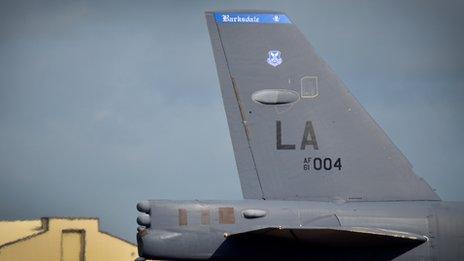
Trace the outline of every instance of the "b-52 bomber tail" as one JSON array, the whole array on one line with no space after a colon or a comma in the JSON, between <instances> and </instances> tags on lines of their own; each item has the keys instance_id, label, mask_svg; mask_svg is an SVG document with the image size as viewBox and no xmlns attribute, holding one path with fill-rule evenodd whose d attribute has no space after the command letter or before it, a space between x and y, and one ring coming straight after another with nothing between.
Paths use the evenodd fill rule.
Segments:
<instances>
[{"instance_id":1,"label":"b-52 bomber tail","mask_svg":"<svg viewBox=\"0 0 464 261\"><path fill-rule=\"evenodd\" d=\"M140 258L179 260L208 259L231 260L392 260L463 260L464 256L461 249L464 242L464 204L457 202L443 202L424 180L415 175L409 162L326 64L315 52L302 34L284 13L264 11L225 11L205 13L214 54L244 199L239 201L184 201L154 200L138 202L137 209L142 213L137 217L138 228L137 239Z\"/></svg>"},{"instance_id":2,"label":"b-52 bomber tail","mask_svg":"<svg viewBox=\"0 0 464 261\"><path fill-rule=\"evenodd\" d=\"M313 48L289 18L283 13L257 13L206 13L207 21L213 49L243 194L246 199L304 200L330 201L339 199L349 201L435 200L439 199L426 182L414 174L408 161L377 124L358 102L324 61L318 57ZM252 22L254 16L258 21Z\"/></svg>"}]
</instances>

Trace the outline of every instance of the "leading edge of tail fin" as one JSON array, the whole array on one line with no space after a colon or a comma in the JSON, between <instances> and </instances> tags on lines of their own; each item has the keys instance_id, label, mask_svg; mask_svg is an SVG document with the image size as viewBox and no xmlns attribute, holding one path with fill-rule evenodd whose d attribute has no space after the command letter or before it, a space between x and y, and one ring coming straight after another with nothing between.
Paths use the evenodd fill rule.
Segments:
<instances>
[{"instance_id":1,"label":"leading edge of tail fin","mask_svg":"<svg viewBox=\"0 0 464 261\"><path fill-rule=\"evenodd\" d=\"M438 196L423 179L415 175L408 161L382 130L351 94L323 60L318 57L313 48L298 29L284 13L262 11L242 12L224 12L206 12L206 17L237 165L244 198L250 199L297 200L330 201L334 200L357 201L440 200Z\"/></svg>"}]
</instances>

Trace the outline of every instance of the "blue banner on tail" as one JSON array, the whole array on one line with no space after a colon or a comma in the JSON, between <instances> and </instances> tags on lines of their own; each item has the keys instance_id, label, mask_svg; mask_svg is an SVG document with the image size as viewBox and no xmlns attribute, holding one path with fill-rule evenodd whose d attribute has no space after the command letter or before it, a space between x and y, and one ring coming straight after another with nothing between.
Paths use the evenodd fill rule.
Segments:
<instances>
[{"instance_id":1,"label":"blue banner on tail","mask_svg":"<svg viewBox=\"0 0 464 261\"><path fill-rule=\"evenodd\" d=\"M269 24L291 24L290 20L287 16L283 14L261 13L215 13L215 19L217 23L246 23Z\"/></svg>"}]
</instances>

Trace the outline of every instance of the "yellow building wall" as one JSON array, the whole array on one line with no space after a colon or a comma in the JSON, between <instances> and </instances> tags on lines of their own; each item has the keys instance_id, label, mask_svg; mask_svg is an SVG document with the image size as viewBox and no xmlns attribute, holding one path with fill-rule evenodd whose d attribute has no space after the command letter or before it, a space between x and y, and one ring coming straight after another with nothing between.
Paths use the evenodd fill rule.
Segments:
<instances>
[{"instance_id":1,"label":"yellow building wall","mask_svg":"<svg viewBox=\"0 0 464 261\"><path fill-rule=\"evenodd\" d=\"M98 219L82 219L53 218L49 219L43 219L43 227L37 230L37 223L35 223L35 231L31 231L32 223L25 222L21 225L17 223L9 222L18 230L18 236L15 240L7 242L0 241L0 261L28 261L33 260L42 261L74 261L78 252L83 248L83 255L77 258L78 261L98 261L103 260L120 261L132 261L138 256L136 246L130 243L103 232L99 232ZM5 232L14 233L10 226L7 230L8 222L0 222L0 235ZM83 242L78 238L79 233L83 235Z\"/></svg>"},{"instance_id":2,"label":"yellow building wall","mask_svg":"<svg viewBox=\"0 0 464 261\"><path fill-rule=\"evenodd\" d=\"M23 220L19 221L0 221L0 247L6 243L14 241L18 239L33 235L43 231L42 224L42 220L28 220L24 221Z\"/></svg>"}]
</instances>

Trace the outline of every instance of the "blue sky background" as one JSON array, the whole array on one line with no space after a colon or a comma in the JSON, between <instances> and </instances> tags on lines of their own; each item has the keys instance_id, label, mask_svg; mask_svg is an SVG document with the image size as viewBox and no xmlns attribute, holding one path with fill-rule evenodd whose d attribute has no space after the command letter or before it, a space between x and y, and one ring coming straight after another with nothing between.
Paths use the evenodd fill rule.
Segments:
<instances>
[{"instance_id":1,"label":"blue sky background","mask_svg":"<svg viewBox=\"0 0 464 261\"><path fill-rule=\"evenodd\" d=\"M444 200L464 200L463 148L464 144L464 21L462 1L320 1L133 1L1 1L0 10L0 219L30 219L45 216L92 216L101 218L101 229L135 242L135 202L148 198L189 199L241 199L241 193L212 53L203 12L207 10L230 9L272 9L286 12L329 64L412 163L417 174L425 178Z\"/></svg>"}]
</instances>

